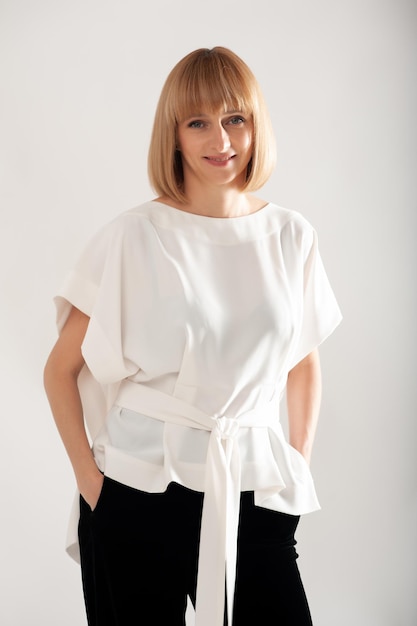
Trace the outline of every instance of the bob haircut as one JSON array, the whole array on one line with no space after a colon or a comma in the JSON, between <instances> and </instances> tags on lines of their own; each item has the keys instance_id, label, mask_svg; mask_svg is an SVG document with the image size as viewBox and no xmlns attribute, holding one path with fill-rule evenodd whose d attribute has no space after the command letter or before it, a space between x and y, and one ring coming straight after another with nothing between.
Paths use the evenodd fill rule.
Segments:
<instances>
[{"instance_id":1,"label":"bob haircut","mask_svg":"<svg viewBox=\"0 0 417 626\"><path fill-rule=\"evenodd\" d=\"M259 84L249 67L233 52L223 47L216 47L211 49L205 48L198 49L190 53L177 63L168 76L161 92L155 115L148 156L148 176L153 189L159 196L167 196L182 203L186 202L181 154L177 149L176 137L178 124L185 119L206 110L212 113L221 110L230 110L241 111L252 119L253 127L253 148L252 157L248 165L246 180L242 190L251 191L259 189L270 177L276 161L275 141L270 119Z\"/></svg>"}]
</instances>

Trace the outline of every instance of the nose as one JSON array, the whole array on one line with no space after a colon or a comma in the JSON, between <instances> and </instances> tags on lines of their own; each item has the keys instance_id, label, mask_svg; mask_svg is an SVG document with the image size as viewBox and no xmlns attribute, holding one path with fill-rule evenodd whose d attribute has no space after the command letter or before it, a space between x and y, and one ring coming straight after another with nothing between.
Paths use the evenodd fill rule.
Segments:
<instances>
[{"instance_id":1,"label":"nose","mask_svg":"<svg viewBox=\"0 0 417 626\"><path fill-rule=\"evenodd\" d=\"M216 151L220 153L227 152L231 145L230 137L227 131L221 123L213 125L211 136L211 148Z\"/></svg>"}]
</instances>

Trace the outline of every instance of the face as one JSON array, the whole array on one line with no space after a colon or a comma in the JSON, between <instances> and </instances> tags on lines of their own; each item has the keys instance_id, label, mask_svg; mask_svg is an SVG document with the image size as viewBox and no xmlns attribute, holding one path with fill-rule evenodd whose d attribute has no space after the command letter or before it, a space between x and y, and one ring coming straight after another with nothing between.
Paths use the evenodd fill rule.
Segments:
<instances>
[{"instance_id":1,"label":"face","mask_svg":"<svg viewBox=\"0 0 417 626\"><path fill-rule=\"evenodd\" d=\"M178 125L177 134L177 142L182 158L185 189L188 184L215 185L226 185L241 189L246 179L247 167L252 155L253 137L253 126L251 116L247 116L240 111L225 111L227 112L211 113L205 112L194 115L184 120Z\"/></svg>"}]
</instances>

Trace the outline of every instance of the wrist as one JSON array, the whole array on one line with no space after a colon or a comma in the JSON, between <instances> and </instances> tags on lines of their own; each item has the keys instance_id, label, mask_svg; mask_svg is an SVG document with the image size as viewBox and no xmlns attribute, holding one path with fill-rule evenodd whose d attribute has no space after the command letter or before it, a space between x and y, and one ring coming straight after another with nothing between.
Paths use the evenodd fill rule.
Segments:
<instances>
[{"instance_id":1,"label":"wrist","mask_svg":"<svg viewBox=\"0 0 417 626\"><path fill-rule=\"evenodd\" d=\"M87 458L79 459L73 463L73 468L76 480L78 485L87 482L94 481L99 476L101 476L101 473L92 454L90 454Z\"/></svg>"},{"instance_id":2,"label":"wrist","mask_svg":"<svg viewBox=\"0 0 417 626\"><path fill-rule=\"evenodd\" d=\"M308 464L310 464L312 452L312 444L305 442L298 442L290 441L290 445L298 451L304 458Z\"/></svg>"}]
</instances>

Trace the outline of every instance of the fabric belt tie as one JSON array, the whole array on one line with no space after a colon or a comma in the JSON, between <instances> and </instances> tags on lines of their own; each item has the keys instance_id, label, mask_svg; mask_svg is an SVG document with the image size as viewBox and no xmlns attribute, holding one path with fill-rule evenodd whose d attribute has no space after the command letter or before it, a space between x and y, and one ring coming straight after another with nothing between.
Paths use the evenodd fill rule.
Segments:
<instances>
[{"instance_id":1,"label":"fabric belt tie","mask_svg":"<svg viewBox=\"0 0 417 626\"><path fill-rule=\"evenodd\" d=\"M189 427L210 431L206 463L204 498L201 525L195 617L195 626L224 626L225 589L227 594L227 603L228 625L232 625L232 618L236 575L238 527L239 521L241 484L241 463L237 435L241 427L249 428L272 426L279 418L279 406L277 400L234 417L212 417L179 399L144 385L125 380L121 385L115 403L120 406L159 420ZM285 484L275 486L276 491L283 489Z\"/></svg>"}]
</instances>

